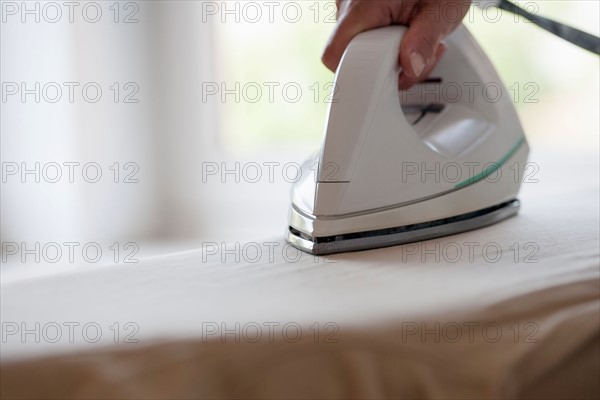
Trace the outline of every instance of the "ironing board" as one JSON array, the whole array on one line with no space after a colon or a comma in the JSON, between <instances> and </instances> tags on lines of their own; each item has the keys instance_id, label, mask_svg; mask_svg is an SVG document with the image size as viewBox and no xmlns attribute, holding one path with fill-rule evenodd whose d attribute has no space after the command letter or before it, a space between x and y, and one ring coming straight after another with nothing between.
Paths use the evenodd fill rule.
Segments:
<instances>
[{"instance_id":1,"label":"ironing board","mask_svg":"<svg viewBox=\"0 0 600 400\"><path fill-rule=\"evenodd\" d=\"M1 314L3 329L1 376L1 398L464 398L598 398L600 310L599 293L599 192L597 155L572 158L581 173L572 175L562 166L566 159L542 158L532 153L538 171L523 186L520 216L487 228L422 243L318 258L294 251L277 237L271 241L231 244L146 259L137 264L117 265L8 283L1 286ZM7 331L23 325L34 332L24 337ZM63 327L56 343L56 324Z\"/></svg>"}]
</instances>

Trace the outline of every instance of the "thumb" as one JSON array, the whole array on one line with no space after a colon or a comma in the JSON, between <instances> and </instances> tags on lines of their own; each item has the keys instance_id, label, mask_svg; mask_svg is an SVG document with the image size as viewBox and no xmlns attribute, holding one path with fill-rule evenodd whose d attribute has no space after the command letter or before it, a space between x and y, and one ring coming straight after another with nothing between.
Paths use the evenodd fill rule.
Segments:
<instances>
[{"instance_id":1,"label":"thumb","mask_svg":"<svg viewBox=\"0 0 600 400\"><path fill-rule=\"evenodd\" d=\"M400 64L405 74L409 77L414 79L421 78L431 65L436 59L435 54L440 43L460 22L461 18L450 19L446 17L440 8L439 3L427 1L425 1L419 11L411 20L406 33L403 38L400 48Z\"/></svg>"}]
</instances>

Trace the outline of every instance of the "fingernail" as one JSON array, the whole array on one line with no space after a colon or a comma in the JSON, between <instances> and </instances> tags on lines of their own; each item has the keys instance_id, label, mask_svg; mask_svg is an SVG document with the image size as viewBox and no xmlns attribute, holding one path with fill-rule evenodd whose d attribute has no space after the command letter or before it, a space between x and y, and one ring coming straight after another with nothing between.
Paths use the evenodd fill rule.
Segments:
<instances>
[{"instance_id":1,"label":"fingernail","mask_svg":"<svg viewBox=\"0 0 600 400\"><path fill-rule=\"evenodd\" d=\"M415 76L419 76L423 70L425 66L425 61L423 57L420 53L416 52L412 52L410 55L410 61L413 72Z\"/></svg>"}]
</instances>

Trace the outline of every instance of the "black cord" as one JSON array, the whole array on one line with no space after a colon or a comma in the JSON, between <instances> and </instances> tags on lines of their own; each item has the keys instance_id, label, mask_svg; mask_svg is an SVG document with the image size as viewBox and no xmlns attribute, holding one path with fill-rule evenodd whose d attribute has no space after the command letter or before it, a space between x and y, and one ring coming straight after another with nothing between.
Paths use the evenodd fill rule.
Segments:
<instances>
[{"instance_id":1,"label":"black cord","mask_svg":"<svg viewBox=\"0 0 600 400\"><path fill-rule=\"evenodd\" d=\"M600 38L572 27L531 13L506 0L501 0L497 7L503 10L522 16L540 27L569 42L598 55L600 55Z\"/></svg>"}]
</instances>

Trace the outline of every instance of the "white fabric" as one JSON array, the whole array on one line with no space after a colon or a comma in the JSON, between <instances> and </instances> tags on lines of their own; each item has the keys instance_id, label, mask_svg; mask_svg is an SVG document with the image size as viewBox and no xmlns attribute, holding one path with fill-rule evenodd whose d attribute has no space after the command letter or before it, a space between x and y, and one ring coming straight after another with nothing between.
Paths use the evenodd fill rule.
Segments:
<instances>
[{"instance_id":1,"label":"white fabric","mask_svg":"<svg viewBox=\"0 0 600 400\"><path fill-rule=\"evenodd\" d=\"M47 397L273 397L324 397L485 398L595 396L597 392L599 316L599 193L597 156L576 159L558 158L536 159L539 182L523 184L521 213L517 217L480 230L411 245L336 255L324 260L303 254L297 262L289 260L298 254L279 240L250 246L239 245L239 263L230 255L214 248L157 257L140 262L6 284L2 286L2 396ZM51 343L42 335L38 344L33 336L6 335L7 324L24 322L29 330L50 323L78 322L73 343L69 343L66 326L59 343ZM119 322L122 343L127 321L137 325L139 343L114 345L113 323ZM103 329L97 344L87 343L78 328L91 321ZM222 339L208 330L223 323L234 331L239 321L239 344L232 333ZM295 343L279 331L288 322L301 327L303 336ZM260 342L251 344L251 331L243 332L253 322L264 328ZM280 323L270 339L265 323ZM317 342L310 326L322 326ZM333 332L336 343L324 342L326 334ZM452 329L458 325L462 336L456 341ZM274 247L273 259L269 259L269 246ZM475 248L472 258L468 246Z\"/></svg>"}]
</instances>

